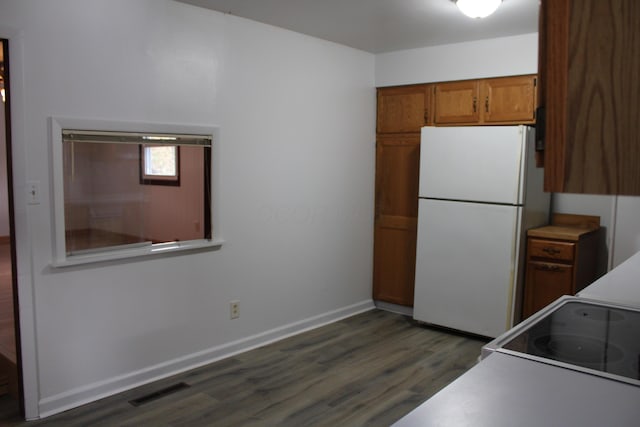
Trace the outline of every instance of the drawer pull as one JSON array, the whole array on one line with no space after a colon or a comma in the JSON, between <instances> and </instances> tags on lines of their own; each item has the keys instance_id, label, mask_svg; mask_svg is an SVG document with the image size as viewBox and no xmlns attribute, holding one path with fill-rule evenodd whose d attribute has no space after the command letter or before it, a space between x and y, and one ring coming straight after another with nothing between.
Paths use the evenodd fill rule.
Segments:
<instances>
[{"instance_id":1,"label":"drawer pull","mask_svg":"<svg viewBox=\"0 0 640 427\"><path fill-rule=\"evenodd\" d=\"M539 270L546 271L556 272L561 271L562 268L561 267L557 265L542 264L540 265L536 265L535 268Z\"/></svg>"},{"instance_id":2,"label":"drawer pull","mask_svg":"<svg viewBox=\"0 0 640 427\"><path fill-rule=\"evenodd\" d=\"M553 247L546 247L542 249L542 251L550 255L557 255L561 253L561 250L558 249Z\"/></svg>"}]
</instances>

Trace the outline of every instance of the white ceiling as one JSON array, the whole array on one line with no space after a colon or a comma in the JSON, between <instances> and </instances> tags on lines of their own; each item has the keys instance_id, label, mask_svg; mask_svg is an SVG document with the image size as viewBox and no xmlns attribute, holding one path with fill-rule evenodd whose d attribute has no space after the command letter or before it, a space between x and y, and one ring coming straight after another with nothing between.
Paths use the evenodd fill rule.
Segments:
<instances>
[{"instance_id":1,"label":"white ceiling","mask_svg":"<svg viewBox=\"0 0 640 427\"><path fill-rule=\"evenodd\" d=\"M461 14L451 0L177 0L187 3L277 26L374 53L379 53L414 48L531 33L537 32L539 0L505 0L494 14L484 19L471 19Z\"/></svg>"}]
</instances>

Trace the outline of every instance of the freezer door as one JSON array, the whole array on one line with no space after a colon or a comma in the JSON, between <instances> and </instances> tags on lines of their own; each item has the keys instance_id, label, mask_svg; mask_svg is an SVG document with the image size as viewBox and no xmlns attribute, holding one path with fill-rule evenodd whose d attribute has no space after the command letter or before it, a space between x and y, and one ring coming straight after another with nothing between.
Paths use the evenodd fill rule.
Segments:
<instances>
[{"instance_id":1,"label":"freezer door","mask_svg":"<svg viewBox=\"0 0 640 427\"><path fill-rule=\"evenodd\" d=\"M421 321L495 338L512 326L512 312L515 281L517 274L517 251L520 234L515 232L519 225L520 207L510 206L420 199L419 204L418 235L414 303L414 318Z\"/></svg>"},{"instance_id":2,"label":"freezer door","mask_svg":"<svg viewBox=\"0 0 640 427\"><path fill-rule=\"evenodd\" d=\"M476 127L422 127L419 197L472 201L479 201L506 204L522 204L523 196L521 186L523 178L526 137L527 132L524 126L481 126Z\"/></svg>"}]
</instances>

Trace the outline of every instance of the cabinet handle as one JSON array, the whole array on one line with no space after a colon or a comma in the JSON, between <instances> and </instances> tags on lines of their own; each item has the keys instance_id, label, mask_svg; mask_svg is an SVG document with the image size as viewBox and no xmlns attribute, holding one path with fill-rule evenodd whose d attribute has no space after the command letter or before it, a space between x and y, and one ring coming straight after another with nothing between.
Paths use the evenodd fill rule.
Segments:
<instances>
[{"instance_id":1,"label":"cabinet handle","mask_svg":"<svg viewBox=\"0 0 640 427\"><path fill-rule=\"evenodd\" d=\"M476 113L477 111L477 99L475 96L473 99L473 112Z\"/></svg>"},{"instance_id":2,"label":"cabinet handle","mask_svg":"<svg viewBox=\"0 0 640 427\"><path fill-rule=\"evenodd\" d=\"M489 99L488 95L485 99L485 112L488 113L489 111Z\"/></svg>"},{"instance_id":3,"label":"cabinet handle","mask_svg":"<svg viewBox=\"0 0 640 427\"><path fill-rule=\"evenodd\" d=\"M560 253L561 251L558 249L551 247L546 247L542 249L542 251L550 255L556 255Z\"/></svg>"},{"instance_id":4,"label":"cabinet handle","mask_svg":"<svg viewBox=\"0 0 640 427\"><path fill-rule=\"evenodd\" d=\"M424 122L425 124L429 123L429 118L428 109L425 109L424 116Z\"/></svg>"},{"instance_id":5,"label":"cabinet handle","mask_svg":"<svg viewBox=\"0 0 640 427\"><path fill-rule=\"evenodd\" d=\"M543 264L536 264L535 267L538 270L546 271L557 272L561 270L561 267L557 265Z\"/></svg>"}]
</instances>

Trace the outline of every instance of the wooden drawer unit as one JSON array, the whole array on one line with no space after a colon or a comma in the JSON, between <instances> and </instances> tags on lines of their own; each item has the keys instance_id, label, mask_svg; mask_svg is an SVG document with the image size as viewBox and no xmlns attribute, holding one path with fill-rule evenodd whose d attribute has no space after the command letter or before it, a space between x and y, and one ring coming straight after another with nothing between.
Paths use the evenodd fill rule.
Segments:
<instances>
[{"instance_id":1,"label":"wooden drawer unit","mask_svg":"<svg viewBox=\"0 0 640 427\"><path fill-rule=\"evenodd\" d=\"M531 292L525 296L528 304L525 304L525 313L527 317L542 308L548 305L562 295L572 294L573 265L569 264L562 264L537 261L530 261L527 265L526 282L535 284L535 292Z\"/></svg>"},{"instance_id":2,"label":"wooden drawer unit","mask_svg":"<svg viewBox=\"0 0 640 427\"><path fill-rule=\"evenodd\" d=\"M572 262L574 258L575 243L562 241L530 238L528 242L528 252L532 258L541 258L553 260Z\"/></svg>"},{"instance_id":3,"label":"wooden drawer unit","mask_svg":"<svg viewBox=\"0 0 640 427\"><path fill-rule=\"evenodd\" d=\"M528 317L563 295L573 295L595 280L597 275L597 247L599 224L599 217L573 215L555 214L552 225L529 230L527 241L526 267L524 297L522 319Z\"/></svg>"}]
</instances>

